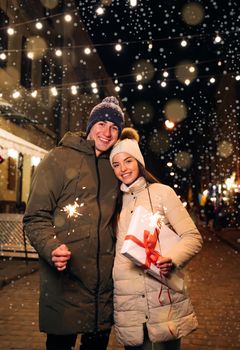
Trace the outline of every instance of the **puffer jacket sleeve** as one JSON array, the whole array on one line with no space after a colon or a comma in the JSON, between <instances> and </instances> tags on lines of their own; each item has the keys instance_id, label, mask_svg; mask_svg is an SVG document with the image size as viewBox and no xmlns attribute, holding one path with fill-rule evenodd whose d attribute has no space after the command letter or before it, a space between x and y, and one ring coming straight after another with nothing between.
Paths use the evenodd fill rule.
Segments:
<instances>
[{"instance_id":1,"label":"puffer jacket sleeve","mask_svg":"<svg viewBox=\"0 0 240 350\"><path fill-rule=\"evenodd\" d=\"M56 155L54 149L44 158L38 166L34 174L31 186L30 193L26 210L23 220L23 229L33 246L41 257L45 259L48 263L52 264L51 255L52 250L53 250L62 244L56 239L54 229L54 212L57 206L57 201L63 185L63 172L58 164Z\"/></svg>"},{"instance_id":2,"label":"puffer jacket sleeve","mask_svg":"<svg viewBox=\"0 0 240 350\"><path fill-rule=\"evenodd\" d=\"M202 246L203 241L201 235L193 221L185 208L175 192L172 188L168 186L164 186L165 188L164 193L162 197L163 201L163 210L166 218L175 231L182 239L168 252L168 256L172 258L172 260L177 267L184 267L188 261L189 262L191 258L199 252Z\"/></svg>"}]
</instances>

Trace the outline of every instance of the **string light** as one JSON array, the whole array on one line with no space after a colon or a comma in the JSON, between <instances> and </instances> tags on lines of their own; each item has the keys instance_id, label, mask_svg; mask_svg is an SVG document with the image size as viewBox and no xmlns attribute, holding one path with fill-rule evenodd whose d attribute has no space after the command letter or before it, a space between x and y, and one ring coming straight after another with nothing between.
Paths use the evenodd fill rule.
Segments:
<instances>
[{"instance_id":1,"label":"string light","mask_svg":"<svg viewBox=\"0 0 240 350\"><path fill-rule=\"evenodd\" d=\"M120 52L122 49L122 45L120 44L116 44L115 46L115 50L118 52Z\"/></svg>"},{"instance_id":2,"label":"string light","mask_svg":"<svg viewBox=\"0 0 240 350\"><path fill-rule=\"evenodd\" d=\"M188 86L191 82L189 79L185 79L184 83L186 83L184 84Z\"/></svg>"},{"instance_id":3,"label":"string light","mask_svg":"<svg viewBox=\"0 0 240 350\"><path fill-rule=\"evenodd\" d=\"M168 77L169 73L166 71L163 72L163 77L166 77L164 78Z\"/></svg>"},{"instance_id":4,"label":"string light","mask_svg":"<svg viewBox=\"0 0 240 350\"><path fill-rule=\"evenodd\" d=\"M193 73L194 71L195 73L195 67L194 66L190 66L189 68L189 72Z\"/></svg>"},{"instance_id":5,"label":"string light","mask_svg":"<svg viewBox=\"0 0 240 350\"><path fill-rule=\"evenodd\" d=\"M240 81L240 75L238 75L234 78L238 81Z\"/></svg>"},{"instance_id":6,"label":"string light","mask_svg":"<svg viewBox=\"0 0 240 350\"><path fill-rule=\"evenodd\" d=\"M209 83L213 83L211 84L215 83L216 79L213 77L211 77L209 81L211 82Z\"/></svg>"},{"instance_id":7,"label":"string light","mask_svg":"<svg viewBox=\"0 0 240 350\"><path fill-rule=\"evenodd\" d=\"M38 93L37 90L35 90L31 92L31 96L34 98L36 98Z\"/></svg>"},{"instance_id":8,"label":"string light","mask_svg":"<svg viewBox=\"0 0 240 350\"><path fill-rule=\"evenodd\" d=\"M91 49L88 47L84 49L84 53L87 55L91 54Z\"/></svg>"},{"instance_id":9,"label":"string light","mask_svg":"<svg viewBox=\"0 0 240 350\"><path fill-rule=\"evenodd\" d=\"M62 50L58 49L55 51L55 55L58 57L61 57L62 55Z\"/></svg>"},{"instance_id":10,"label":"string light","mask_svg":"<svg viewBox=\"0 0 240 350\"><path fill-rule=\"evenodd\" d=\"M7 57L5 53L1 53L0 55L0 59L3 60L5 60Z\"/></svg>"},{"instance_id":11,"label":"string light","mask_svg":"<svg viewBox=\"0 0 240 350\"><path fill-rule=\"evenodd\" d=\"M91 86L93 89L97 87L97 83L96 82L92 82L91 85Z\"/></svg>"},{"instance_id":12,"label":"string light","mask_svg":"<svg viewBox=\"0 0 240 350\"><path fill-rule=\"evenodd\" d=\"M72 85L71 88L71 93L74 95L76 95L78 91L76 90L78 90L76 85Z\"/></svg>"},{"instance_id":13,"label":"string light","mask_svg":"<svg viewBox=\"0 0 240 350\"><path fill-rule=\"evenodd\" d=\"M137 6L137 0L130 0L130 6L133 7Z\"/></svg>"},{"instance_id":14,"label":"string light","mask_svg":"<svg viewBox=\"0 0 240 350\"><path fill-rule=\"evenodd\" d=\"M35 25L35 27L39 30L41 30L43 28L43 24L41 22L37 22Z\"/></svg>"},{"instance_id":15,"label":"string light","mask_svg":"<svg viewBox=\"0 0 240 350\"><path fill-rule=\"evenodd\" d=\"M28 58L33 60L34 58L34 53L32 52L28 52L27 55Z\"/></svg>"},{"instance_id":16,"label":"string light","mask_svg":"<svg viewBox=\"0 0 240 350\"><path fill-rule=\"evenodd\" d=\"M116 92L119 92L120 91L120 87L118 86L116 86L115 89Z\"/></svg>"},{"instance_id":17,"label":"string light","mask_svg":"<svg viewBox=\"0 0 240 350\"><path fill-rule=\"evenodd\" d=\"M143 85L142 84L138 84L137 86L138 90L142 90L143 89Z\"/></svg>"},{"instance_id":18,"label":"string light","mask_svg":"<svg viewBox=\"0 0 240 350\"><path fill-rule=\"evenodd\" d=\"M172 121L166 120L165 123L165 127L166 125L167 129L173 129L175 125Z\"/></svg>"},{"instance_id":19,"label":"string light","mask_svg":"<svg viewBox=\"0 0 240 350\"><path fill-rule=\"evenodd\" d=\"M151 41L148 45L148 51L151 51L153 47L153 45Z\"/></svg>"},{"instance_id":20,"label":"string light","mask_svg":"<svg viewBox=\"0 0 240 350\"><path fill-rule=\"evenodd\" d=\"M15 32L13 28L9 27L7 30L8 35L10 35L10 36L14 34Z\"/></svg>"},{"instance_id":21,"label":"string light","mask_svg":"<svg viewBox=\"0 0 240 350\"><path fill-rule=\"evenodd\" d=\"M50 90L52 95L55 96L59 95L58 94L57 88L56 87L52 87Z\"/></svg>"},{"instance_id":22,"label":"string light","mask_svg":"<svg viewBox=\"0 0 240 350\"><path fill-rule=\"evenodd\" d=\"M160 83L161 87L166 87L167 85L168 84L164 81L163 81Z\"/></svg>"},{"instance_id":23,"label":"string light","mask_svg":"<svg viewBox=\"0 0 240 350\"><path fill-rule=\"evenodd\" d=\"M72 16L70 14L66 14L64 17L64 20L67 22L71 22L72 20Z\"/></svg>"},{"instance_id":24,"label":"string light","mask_svg":"<svg viewBox=\"0 0 240 350\"><path fill-rule=\"evenodd\" d=\"M214 38L214 43L220 43L222 39L220 36L221 35L216 35L215 40Z\"/></svg>"},{"instance_id":25,"label":"string light","mask_svg":"<svg viewBox=\"0 0 240 350\"><path fill-rule=\"evenodd\" d=\"M188 43L187 42L185 39L183 39L180 44L181 44L182 47L186 47Z\"/></svg>"},{"instance_id":26,"label":"string light","mask_svg":"<svg viewBox=\"0 0 240 350\"><path fill-rule=\"evenodd\" d=\"M14 149L10 149L12 148L8 149L8 156L14 159L17 159L18 157L18 152Z\"/></svg>"},{"instance_id":27,"label":"string light","mask_svg":"<svg viewBox=\"0 0 240 350\"><path fill-rule=\"evenodd\" d=\"M142 79L142 75L141 74L137 74L136 79L136 81L141 81Z\"/></svg>"},{"instance_id":28,"label":"string light","mask_svg":"<svg viewBox=\"0 0 240 350\"><path fill-rule=\"evenodd\" d=\"M98 7L96 10L97 15L103 15L105 11L103 7Z\"/></svg>"},{"instance_id":29,"label":"string light","mask_svg":"<svg viewBox=\"0 0 240 350\"><path fill-rule=\"evenodd\" d=\"M15 99L19 98L21 95L19 91L15 90L12 94L12 97Z\"/></svg>"},{"instance_id":30,"label":"string light","mask_svg":"<svg viewBox=\"0 0 240 350\"><path fill-rule=\"evenodd\" d=\"M31 165L36 167L37 166L38 166L41 160L40 157L34 156L32 156L31 159Z\"/></svg>"}]
</instances>

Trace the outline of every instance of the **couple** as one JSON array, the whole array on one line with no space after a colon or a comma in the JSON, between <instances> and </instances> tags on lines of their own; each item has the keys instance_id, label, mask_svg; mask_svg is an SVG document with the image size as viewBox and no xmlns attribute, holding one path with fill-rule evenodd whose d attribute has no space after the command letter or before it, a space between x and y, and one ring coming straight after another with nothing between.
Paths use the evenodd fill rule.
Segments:
<instances>
[{"instance_id":1,"label":"couple","mask_svg":"<svg viewBox=\"0 0 240 350\"><path fill-rule=\"evenodd\" d=\"M185 291L180 293L171 290L152 277L145 274L129 260L119 253L135 205L142 205L149 208L149 197L154 211L160 211L166 224L170 224L182 239L167 257L159 258L158 265L161 273L167 276L173 269L182 267L200 250L202 243L200 234L175 193L170 187L160 184L146 171L143 157L139 148L137 137L132 131L119 140L124 123L124 116L116 97L107 97L91 111L86 130L87 138L78 133L67 133L58 146L51 150L38 167L33 178L28 204L24 217L24 229L32 244L39 254L40 268L40 296L39 313L40 331L47 333L46 350L74 350L77 334L81 334L81 350L106 350L113 321L113 299L112 268L114 279L114 320L117 339L127 350L148 349L180 349L180 338L196 328L197 322L191 303ZM117 228L113 227L116 215ZM117 237L116 256L115 255L115 241ZM122 183L119 192L119 179ZM162 289L160 301L159 294Z\"/></svg>"}]
</instances>

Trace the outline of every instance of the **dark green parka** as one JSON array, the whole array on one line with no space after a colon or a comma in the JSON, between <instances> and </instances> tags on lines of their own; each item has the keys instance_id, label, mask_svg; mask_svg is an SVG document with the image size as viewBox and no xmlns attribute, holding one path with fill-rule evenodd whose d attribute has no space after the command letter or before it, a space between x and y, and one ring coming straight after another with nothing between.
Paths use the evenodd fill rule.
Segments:
<instances>
[{"instance_id":1,"label":"dark green parka","mask_svg":"<svg viewBox=\"0 0 240 350\"><path fill-rule=\"evenodd\" d=\"M58 147L54 148L40 163L34 175L27 207L23 220L24 229L32 244L39 254L40 268L40 297L39 314L40 330L47 333L58 334L67 334L91 332L110 328L112 324L112 269L115 243L112 225L112 219L115 207L118 188L118 183L113 173L107 156L103 154L96 158L95 153L94 142L82 138L79 133L69 133L64 136ZM72 254L65 270L60 272L55 268L51 260L51 252L63 243L67 245ZM79 205L77 214L69 218L64 209L69 204L73 205L75 202Z\"/></svg>"}]
</instances>

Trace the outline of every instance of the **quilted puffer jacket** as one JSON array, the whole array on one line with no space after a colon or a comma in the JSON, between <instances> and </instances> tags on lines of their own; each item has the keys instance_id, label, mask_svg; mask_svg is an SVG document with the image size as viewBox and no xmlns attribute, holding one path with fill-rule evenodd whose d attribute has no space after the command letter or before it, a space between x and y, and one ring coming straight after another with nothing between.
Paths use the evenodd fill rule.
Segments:
<instances>
[{"instance_id":1,"label":"quilted puffer jacket","mask_svg":"<svg viewBox=\"0 0 240 350\"><path fill-rule=\"evenodd\" d=\"M122 183L121 188L123 192L123 205L118 224L116 254L113 271L114 285L114 314L116 334L118 340L122 345L136 346L142 344L144 336L143 331L143 324L146 324L150 340L153 342L161 342L176 339L186 335L197 328L197 319L187 292L186 286L182 292L177 292L160 283L158 280L145 273L142 268L138 267L126 257L120 253L121 249L128 226L135 208L139 205L143 205L146 209L151 210L146 181L142 176L128 187ZM157 183L149 185L149 190L154 212L159 212L164 219L164 223L171 226L182 239L167 253L178 269L182 269L191 258L201 249L202 243L201 235L175 192L168 186Z\"/></svg>"}]
</instances>

